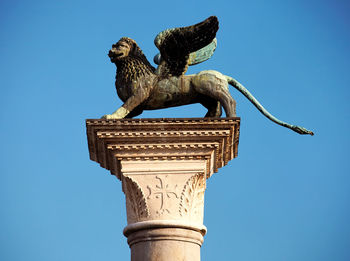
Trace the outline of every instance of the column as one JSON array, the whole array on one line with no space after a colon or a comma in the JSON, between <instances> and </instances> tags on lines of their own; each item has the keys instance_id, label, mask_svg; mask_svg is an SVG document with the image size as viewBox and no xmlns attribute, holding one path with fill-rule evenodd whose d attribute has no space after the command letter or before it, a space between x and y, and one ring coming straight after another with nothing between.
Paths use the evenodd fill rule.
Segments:
<instances>
[{"instance_id":1,"label":"column","mask_svg":"<svg viewBox=\"0 0 350 261\"><path fill-rule=\"evenodd\" d=\"M200 249L207 229L203 224L204 202L204 195L206 187L206 180L237 155L239 135L239 118L196 118L192 119L150 119L86 120L90 158L108 170L122 182L122 189L126 196L127 224L123 232L126 237L131 250L131 261L137 261L188 261L200 261Z\"/></svg>"}]
</instances>

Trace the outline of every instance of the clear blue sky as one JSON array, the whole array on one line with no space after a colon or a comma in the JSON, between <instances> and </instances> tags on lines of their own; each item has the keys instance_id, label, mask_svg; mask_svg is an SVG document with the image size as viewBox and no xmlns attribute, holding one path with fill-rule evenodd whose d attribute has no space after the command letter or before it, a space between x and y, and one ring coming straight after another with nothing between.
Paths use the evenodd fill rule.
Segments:
<instances>
[{"instance_id":1,"label":"clear blue sky","mask_svg":"<svg viewBox=\"0 0 350 261\"><path fill-rule=\"evenodd\" d=\"M106 55L109 49L121 36L128 36L136 40L150 61L157 52L152 40L158 32L168 28L194 24L213 14L219 18L218 47L213 57L205 63L192 67L190 73L206 69L216 69L239 80L275 115L283 120L312 129L316 136L301 136L268 121L236 90L230 89L238 104L237 110L242 122L238 157L208 180L205 207L205 224L208 230L201 252L203 260L278 261L350 261L350 173L349 169L350 30L350 1L327 0L263 1L194 1L190 0L164 1L35 1L0 1L0 87L1 142L0 151L0 261L60 261L129 260L129 248L121 230L126 226L125 201L120 182L97 164L89 160L85 129L85 118L98 118L122 105L114 89L115 68ZM143 113L142 117L201 117L206 112L199 104L184 107Z\"/></svg>"}]
</instances>

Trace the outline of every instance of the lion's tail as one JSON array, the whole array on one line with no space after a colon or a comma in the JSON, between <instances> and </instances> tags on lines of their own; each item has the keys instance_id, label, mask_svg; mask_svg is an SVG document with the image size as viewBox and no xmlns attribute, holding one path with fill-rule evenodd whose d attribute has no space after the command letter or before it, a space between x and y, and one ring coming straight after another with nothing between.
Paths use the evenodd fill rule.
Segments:
<instances>
[{"instance_id":1,"label":"lion's tail","mask_svg":"<svg viewBox=\"0 0 350 261\"><path fill-rule=\"evenodd\" d=\"M229 76L226 76L228 83L234 87L239 91L251 102L252 102L255 107L266 117L277 124L290 129L300 134L308 134L313 135L315 134L311 131L299 126L289 124L282 121L278 119L269 113L257 100L247 89L236 80Z\"/></svg>"}]
</instances>

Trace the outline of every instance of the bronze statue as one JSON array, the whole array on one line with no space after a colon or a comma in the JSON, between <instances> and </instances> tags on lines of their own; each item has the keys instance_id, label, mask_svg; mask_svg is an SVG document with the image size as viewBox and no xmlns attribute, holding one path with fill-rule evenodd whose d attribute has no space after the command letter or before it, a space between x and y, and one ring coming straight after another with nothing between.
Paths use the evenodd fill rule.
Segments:
<instances>
[{"instance_id":1,"label":"bronze statue","mask_svg":"<svg viewBox=\"0 0 350 261\"><path fill-rule=\"evenodd\" d=\"M301 134L312 134L314 133L301 127L288 124L279 120L266 111L254 97L237 80L213 70L202 71L194 75L184 75L189 65L193 65L204 61L210 58L216 47L216 35L219 25L217 17L211 16L202 22L191 26L166 30L158 34L155 39L155 44L161 52L153 59L158 65L157 70L152 66L134 40L124 37L114 44L108 54L111 60L117 67L116 81L115 83L118 95L124 103L121 107L111 114L104 115L103 118L110 119L131 118L141 114L143 110L151 110L196 103L200 103L209 110L204 117L220 117L222 113L221 106L225 109L226 117L236 117L236 103L229 93L228 84L236 88L246 97L269 119L280 125L291 129Z\"/></svg>"}]
</instances>

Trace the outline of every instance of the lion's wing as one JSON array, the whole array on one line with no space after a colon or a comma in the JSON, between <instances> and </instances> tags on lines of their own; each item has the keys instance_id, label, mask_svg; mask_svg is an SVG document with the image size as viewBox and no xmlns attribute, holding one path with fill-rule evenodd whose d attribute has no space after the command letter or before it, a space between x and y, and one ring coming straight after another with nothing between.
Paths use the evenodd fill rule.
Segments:
<instances>
[{"instance_id":1,"label":"lion's wing","mask_svg":"<svg viewBox=\"0 0 350 261\"><path fill-rule=\"evenodd\" d=\"M214 39L218 30L219 26L217 17L212 16L201 22L191 26L178 28L168 29L158 34L154 40L155 44L160 51L162 62L161 62L159 74L164 75L180 76L186 72L188 65L190 53L192 53L210 44Z\"/></svg>"}]
</instances>

